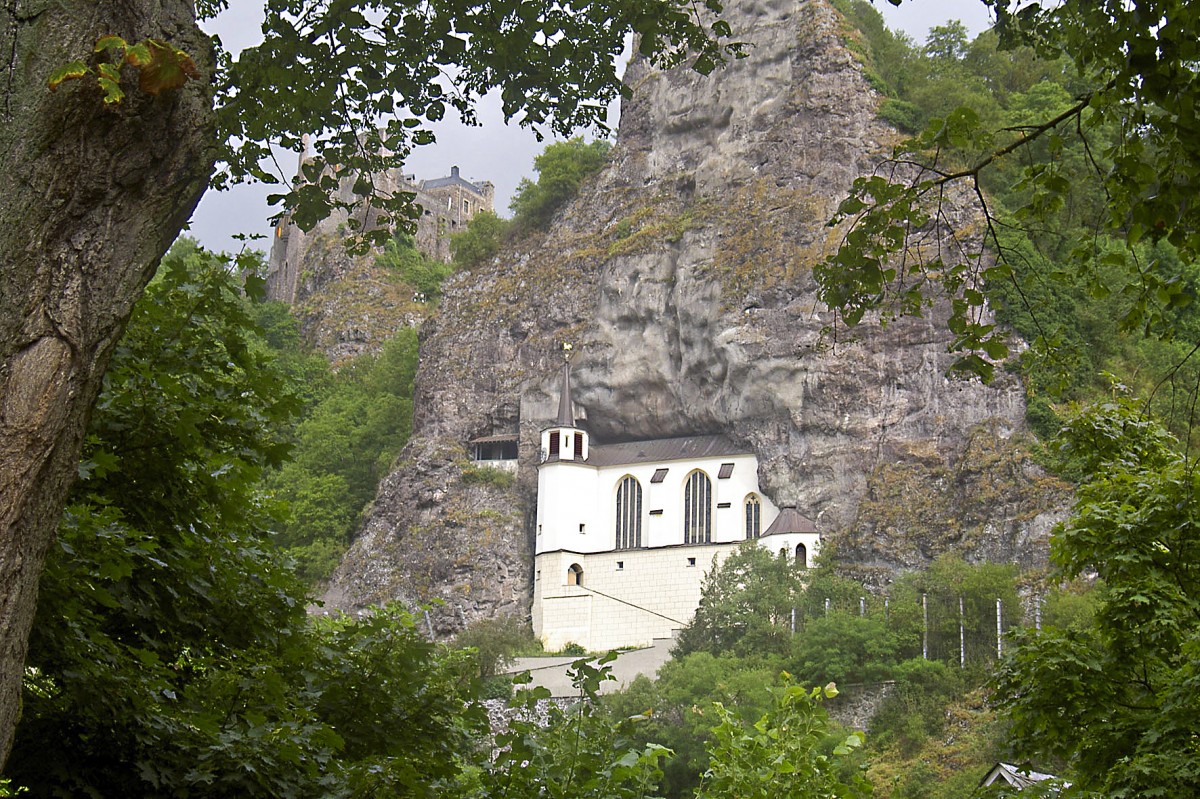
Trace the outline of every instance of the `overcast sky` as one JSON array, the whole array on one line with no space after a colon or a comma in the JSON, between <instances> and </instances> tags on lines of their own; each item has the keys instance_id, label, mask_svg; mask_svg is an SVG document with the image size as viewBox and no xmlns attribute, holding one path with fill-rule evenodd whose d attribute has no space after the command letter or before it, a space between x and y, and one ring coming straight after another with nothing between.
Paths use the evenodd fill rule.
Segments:
<instances>
[{"instance_id":1,"label":"overcast sky","mask_svg":"<svg viewBox=\"0 0 1200 799\"><path fill-rule=\"evenodd\" d=\"M434 127L438 143L415 150L405 169L423 180L448 175L452 166L458 165L464 178L491 181L495 184L497 212L508 216L508 202L521 177L533 177L532 159L545 147L531 133L518 127L505 125L496 103L484 103L479 112L481 127L468 127L448 120ZM235 251L243 245L230 237L237 233L269 235L269 218L273 210L266 204L266 195L278 190L259 185L244 185L225 192L208 191L193 216L190 233L209 249ZM962 21L974 35L990 25L986 7L977 0L908 0L898 8L883 0L874 0L891 28L903 30L917 41L923 41L929 28L954 18ZM203 26L219 36L227 49L237 51L261 41L262 6L252 0L231 0L229 10ZM290 172L295 170L295 156L289 153L283 164ZM269 239L250 246L268 249Z\"/></svg>"}]
</instances>

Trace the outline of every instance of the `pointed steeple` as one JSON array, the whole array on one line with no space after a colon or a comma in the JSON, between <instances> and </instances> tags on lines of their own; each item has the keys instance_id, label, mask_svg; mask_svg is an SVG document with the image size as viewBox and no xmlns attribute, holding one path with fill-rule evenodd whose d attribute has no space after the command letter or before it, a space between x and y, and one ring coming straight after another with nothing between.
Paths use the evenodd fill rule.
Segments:
<instances>
[{"instance_id":1,"label":"pointed steeple","mask_svg":"<svg viewBox=\"0 0 1200 799\"><path fill-rule=\"evenodd\" d=\"M562 370L558 415L556 421L559 426L573 428L574 424L573 404L571 395L570 378L570 369L569 360L564 359Z\"/></svg>"}]
</instances>

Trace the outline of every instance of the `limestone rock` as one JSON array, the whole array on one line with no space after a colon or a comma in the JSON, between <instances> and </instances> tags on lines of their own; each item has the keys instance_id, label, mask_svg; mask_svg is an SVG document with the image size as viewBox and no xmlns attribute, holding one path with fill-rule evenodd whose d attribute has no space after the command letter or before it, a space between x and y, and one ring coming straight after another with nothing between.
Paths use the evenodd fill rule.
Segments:
<instances>
[{"instance_id":1,"label":"limestone rock","mask_svg":"<svg viewBox=\"0 0 1200 799\"><path fill-rule=\"evenodd\" d=\"M818 301L811 267L836 245L839 232L825 226L854 177L870 172L896 133L875 117L879 100L845 42L846 24L826 0L740 0L726 9L736 37L752 43L751 55L706 78L682 69L664 72L636 60L626 74L634 96L625 106L613 160L544 234L526 239L488 265L451 280L439 311L423 330L413 435L402 465L384 484L356 544L333 580L330 604L348 608L394 596L413 602L443 599L442 630L520 603L529 595L538 430L555 417L561 343L572 343L576 408L599 442L723 432L753 447L760 461L760 483L777 505L797 505L844 554L888 572L913 567L950 548L972 558L1036 563L1044 555L1045 533L1062 501L1062 487L1045 479L1022 452L1024 397L1018 381L999 368L994 385L950 378L945 307L935 304L924 319L903 318L830 333L831 313ZM505 431L520 434L518 481L506 488L464 484L468 440ZM926 245L970 250L974 209L952 204L945 210L955 229L925 230ZM976 490L989 480L1001 481L984 502ZM979 468L979 448L995 455L993 467Z\"/></svg>"}]
</instances>

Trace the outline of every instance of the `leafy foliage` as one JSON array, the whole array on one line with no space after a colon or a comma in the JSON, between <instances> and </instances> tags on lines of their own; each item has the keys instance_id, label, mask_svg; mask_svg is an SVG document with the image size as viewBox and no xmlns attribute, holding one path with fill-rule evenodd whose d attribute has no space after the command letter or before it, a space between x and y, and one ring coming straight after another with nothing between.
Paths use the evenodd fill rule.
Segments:
<instances>
[{"instance_id":1,"label":"leafy foliage","mask_svg":"<svg viewBox=\"0 0 1200 799\"><path fill-rule=\"evenodd\" d=\"M871 743L858 755L843 761L837 772L846 781L869 759L871 771L881 775L875 789L883 796L922 796L950 799L972 789L979 773L1002 756L999 724L977 690L987 678L996 659L996 599L1001 599L1005 631L1019 625L1021 612L1013 566L969 563L948 555L937 560L928 570L904 575L889 587L887 601L825 563L813 569L803 570L752 545L730 556L708 575L700 608L691 626L683 631L673 659L659 670L657 681L638 680L624 692L604 700L616 717L652 707L654 714L639 730L642 736L669 746L677 755L664 766L664 795L681 798L693 792L710 764L706 746L709 706L715 701L749 725L769 710L772 701L766 690L780 670L794 674L800 684L819 685L830 682L867 691L890 682L885 701L871 724ZM1086 617L1086 609L1073 610L1054 599L1053 614L1078 620ZM966 664L960 663L960 642L965 644Z\"/></svg>"},{"instance_id":2,"label":"leafy foliage","mask_svg":"<svg viewBox=\"0 0 1200 799\"><path fill-rule=\"evenodd\" d=\"M852 772L849 779L843 779L833 763L834 758L847 756L863 744L862 733L851 733L828 754L820 750L828 729L828 718L818 703L825 698L838 695L833 683L821 688L805 689L786 680L773 690L774 706L748 730L736 715L719 704L714 706L718 721L712 732L710 765L695 797L737 797L741 799L766 799L780 795L802 799L822 797L852 798L870 796L870 786L861 774Z\"/></svg>"},{"instance_id":3,"label":"leafy foliage","mask_svg":"<svg viewBox=\"0 0 1200 799\"><path fill-rule=\"evenodd\" d=\"M692 621L679 635L674 653L677 657L701 651L716 655L724 652L745 655L755 652L773 652L782 650L789 635L787 624L803 590L801 571L787 556L773 556L755 542L749 542L707 573L703 584L701 601Z\"/></svg>"},{"instance_id":4,"label":"leafy foliage","mask_svg":"<svg viewBox=\"0 0 1200 799\"><path fill-rule=\"evenodd\" d=\"M1020 331L1035 342L1035 351L1079 357L1071 338L1074 313L1059 325L1055 300L1062 291L1071 299L1112 297L1097 318L1111 331L1171 337L1181 331L1180 314L1195 297L1188 265L1198 253L1197 220L1186 198L1194 190L1200 163L1194 144L1178 137L1194 123L1190 97L1197 87L1192 56L1195 42L1181 43L1181 31L1195 29L1194 13L1176 2L1023 4L994 2L997 28L968 43L960 26L936 27L922 53L872 23L862 25L872 48L873 66L895 96L892 115L919 133L896 147L888 164L856 183L834 222L847 226L841 248L818 273L823 298L852 325L876 310L886 315L920 314L936 296L949 299L959 369L988 379L1008 351L1004 333L982 317L986 292L1005 286L1007 306L1028 314L1030 324ZM966 251L951 259L921 257L920 244L935 227L950 229L942 202L959 185L976 198L987 214L986 238L997 260ZM869 21L872 11L853 3L854 18ZM1025 241L1033 244L1047 266L1030 257ZM1186 349L1174 353L1177 364L1186 358ZM1166 35L1156 32L1168 20Z\"/></svg>"},{"instance_id":5,"label":"leafy foliage","mask_svg":"<svg viewBox=\"0 0 1200 799\"><path fill-rule=\"evenodd\" d=\"M475 214L469 222L466 229L461 232L451 234L450 246L455 266L461 268L467 268L486 261L496 254L507 235L510 223L491 212L486 211Z\"/></svg>"},{"instance_id":6,"label":"leafy foliage","mask_svg":"<svg viewBox=\"0 0 1200 799\"><path fill-rule=\"evenodd\" d=\"M224 261L185 242L170 254L119 345L90 428L80 480L45 569L24 684L24 712L7 769L13 781L39 796L122 795L345 796L384 792L432 796L433 786L457 773L457 757L480 718L465 707L470 674L464 657L447 655L420 637L409 614L393 607L358 620L328 620L309 625L304 588L274 555L267 531L273 522L257 484L264 469L278 465L288 449L281 432L300 402L255 330L242 282ZM239 264L252 275L254 256Z\"/></svg>"},{"instance_id":7,"label":"leafy foliage","mask_svg":"<svg viewBox=\"0 0 1200 799\"><path fill-rule=\"evenodd\" d=\"M1085 412L1066 426L1063 446L1087 476L1079 488L1074 516L1056 532L1051 555L1064 578L1094 572L1102 579L1101 600L1091 624L1028 630L1015 637L1016 646L997 678L997 697L1012 719L1014 745L1023 752L1061 759L1070 769L1079 787L1113 797L1191 795L1200 790L1200 761L1194 744L1200 646L1196 622L1200 607L1200 569L1195 558L1198 505L1195 467L1179 454L1177 444L1130 402L1109 402Z\"/></svg>"},{"instance_id":8,"label":"leafy foliage","mask_svg":"<svg viewBox=\"0 0 1200 799\"><path fill-rule=\"evenodd\" d=\"M637 745L629 736L630 729L642 720L642 715L612 722L597 711L596 699L601 682L613 678L607 665L616 655L610 653L593 665L585 659L574 661L569 672L580 693L580 700L565 708L553 703L545 705L550 692L543 688L519 688L509 707L516 711L506 730L495 737L500 748L493 760L481 768L475 783L457 794L475 799L495 797L554 797L558 799L639 799L651 794L661 775L661 762L670 752L657 744ZM547 717L540 718L543 707Z\"/></svg>"},{"instance_id":9,"label":"leafy foliage","mask_svg":"<svg viewBox=\"0 0 1200 799\"><path fill-rule=\"evenodd\" d=\"M200 77L196 65L188 54L160 40L148 39L132 45L117 35L106 35L99 38L94 49L95 54L113 52L117 55L116 61L99 61L94 70L81 61L74 61L55 70L48 79L48 88L55 92L63 82L95 74L98 87L103 93L103 102L110 105L120 103L126 94L120 85L122 67L129 66L138 70L140 91L153 95L181 88L187 81Z\"/></svg>"},{"instance_id":10,"label":"leafy foliage","mask_svg":"<svg viewBox=\"0 0 1200 799\"><path fill-rule=\"evenodd\" d=\"M661 743L674 753L664 765L663 794L669 798L693 795L710 763L707 743L714 715L709 708L719 702L729 714L737 714L744 723L751 724L768 711L773 702L769 691L783 667L782 659L765 655L758 657L737 657L729 654L719 655L699 651L673 658L661 667L655 680L640 677L624 691L603 697L605 711L615 720L651 711L645 720L639 723L635 732L638 741Z\"/></svg>"},{"instance_id":11,"label":"leafy foliage","mask_svg":"<svg viewBox=\"0 0 1200 799\"><path fill-rule=\"evenodd\" d=\"M417 332L406 327L385 343L379 354L361 356L331 379L328 388L315 399L297 426L292 460L267 476L266 484L277 498L287 501L289 507L273 538L298 565L302 576L313 582L327 578L340 559L363 508L374 498L377 488L411 433L412 398L417 358Z\"/></svg>"},{"instance_id":12,"label":"leafy foliage","mask_svg":"<svg viewBox=\"0 0 1200 799\"><path fill-rule=\"evenodd\" d=\"M574 138L567 141L551 143L534 159L534 168L539 173L536 184L525 177L519 184L509 206L514 214L514 226L519 230L546 227L555 213L576 195L583 181L601 169L606 163L611 144L603 139L585 143L582 138Z\"/></svg>"}]
</instances>

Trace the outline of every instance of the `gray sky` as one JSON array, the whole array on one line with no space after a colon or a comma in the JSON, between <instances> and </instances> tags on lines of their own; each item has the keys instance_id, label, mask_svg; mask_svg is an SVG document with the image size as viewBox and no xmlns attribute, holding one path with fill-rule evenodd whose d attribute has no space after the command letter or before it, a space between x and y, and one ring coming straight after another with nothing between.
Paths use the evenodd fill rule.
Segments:
<instances>
[{"instance_id":1,"label":"gray sky","mask_svg":"<svg viewBox=\"0 0 1200 799\"><path fill-rule=\"evenodd\" d=\"M532 159L545 147L528 130L505 125L497 103L484 101L479 113L481 127L469 127L447 120L434 127L438 143L416 149L405 170L425 179L448 175L451 166L459 166L464 177L476 180L490 180L495 184L497 212L507 216L507 204L521 177L533 177ZM279 188L260 185L242 185L225 192L207 191L192 219L190 233L212 250L238 251L243 244L230 238L237 233L270 235L269 218L273 210L266 204L266 196ZM960 19L974 35L989 25L986 7L977 0L908 0L898 8L883 0L874 0L890 27L906 32L916 41L923 41L929 28L951 19ZM221 37L224 47L236 51L261 41L262 6L253 0L230 0L230 9L203 26ZM285 154L284 167L293 173L296 165L294 154ZM250 245L262 249L269 248L269 239Z\"/></svg>"}]
</instances>

